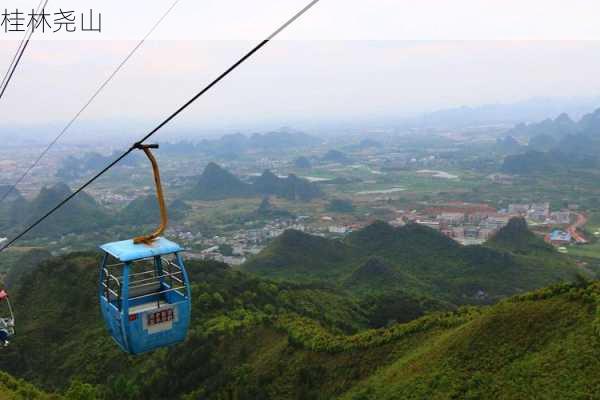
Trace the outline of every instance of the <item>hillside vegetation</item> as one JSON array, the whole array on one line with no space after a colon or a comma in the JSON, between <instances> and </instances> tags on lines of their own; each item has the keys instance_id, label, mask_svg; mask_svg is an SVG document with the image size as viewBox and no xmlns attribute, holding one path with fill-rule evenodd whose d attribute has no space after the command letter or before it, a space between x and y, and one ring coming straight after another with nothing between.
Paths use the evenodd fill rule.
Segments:
<instances>
[{"instance_id":1,"label":"hillside vegetation","mask_svg":"<svg viewBox=\"0 0 600 400\"><path fill-rule=\"evenodd\" d=\"M0 400L58 400L65 399L61 396L57 395L50 395L39 390L32 385L11 376L0 371Z\"/></svg>"},{"instance_id":2,"label":"hillside vegetation","mask_svg":"<svg viewBox=\"0 0 600 400\"><path fill-rule=\"evenodd\" d=\"M395 228L383 222L376 222L359 231L352 233L342 240L329 239L294 231L287 231L276 239L259 254L242 266L243 270L269 278L307 282L325 282L349 289L358 294L397 290L414 296L425 297L455 304L470 304L491 303L501 298L565 280L572 280L582 271L570 259L555 252L553 248L529 231L524 220L514 219L484 246L462 246L440 233L422 225L410 224L399 228Z\"/></svg>"},{"instance_id":3,"label":"hillside vegetation","mask_svg":"<svg viewBox=\"0 0 600 400\"><path fill-rule=\"evenodd\" d=\"M593 112L585 115L577 122L570 119L568 115L562 114L555 119L547 119L541 122L527 125L520 124L510 131L510 135L529 139L528 146L523 148L522 154L507 155L503 163L502 170L507 173L524 175L533 174L563 173L570 170L586 170L590 168L598 167L600 160L597 153L600 148L600 108Z\"/></svg>"},{"instance_id":4,"label":"hillside vegetation","mask_svg":"<svg viewBox=\"0 0 600 400\"><path fill-rule=\"evenodd\" d=\"M78 233L106 228L116 221L87 193L82 192L66 205L36 227L32 234L40 236L60 235L70 233ZM4 222L0 229L9 232L21 229L35 221L62 200L73 192L65 183L59 183L50 187L44 187L36 197L29 202L23 199L19 201L9 202L7 206L3 207L0 211L5 216L0 216L0 223Z\"/></svg>"},{"instance_id":5,"label":"hillside vegetation","mask_svg":"<svg viewBox=\"0 0 600 400\"><path fill-rule=\"evenodd\" d=\"M502 301L494 306L481 308L462 308L454 312L434 312L412 321L378 329L367 329L369 312L344 293L322 286L273 282L231 270L223 264L190 262L189 267L194 283L193 320L188 339L181 345L137 357L125 356L107 335L100 317L95 296L97 256L81 253L46 261L24 278L14 297L20 321L19 334L0 358L0 368L50 391L59 390L66 398L91 399L443 399L470 398L495 399L552 398L570 399L593 398L600 390L600 283L561 284ZM41 398L52 398L19 381L20 389L11 378L1 375L11 383L8 400L17 390L30 390Z\"/></svg>"},{"instance_id":6,"label":"hillside vegetation","mask_svg":"<svg viewBox=\"0 0 600 400\"><path fill-rule=\"evenodd\" d=\"M96 396L109 398L170 398L171 393L181 394L196 389L201 385L216 387L233 378L229 368L232 358L242 357L238 352L253 352L253 344L240 339L247 333L257 334L256 330L272 329L273 321L280 315L297 315L317 321L325 327L339 334L357 332L368 326L367 314L353 299L328 288L311 285L278 284L232 271L224 264L190 262L189 269L194 284L193 321L187 344L138 357L129 357L122 353L107 334L99 313L96 296L98 256L79 252L69 256L48 260L22 279L12 292L15 311L19 319L18 335L2 353L0 368L50 390L66 391L75 380L96 386ZM131 392L131 397L124 396L122 392ZM221 352L224 345L228 352Z\"/></svg>"},{"instance_id":7,"label":"hillside vegetation","mask_svg":"<svg viewBox=\"0 0 600 400\"><path fill-rule=\"evenodd\" d=\"M554 253L553 246L545 242L542 237L536 235L527 229L527 224L524 218L512 218L507 225L498 231L487 243L488 246L507 251L520 254L545 254Z\"/></svg>"}]
</instances>

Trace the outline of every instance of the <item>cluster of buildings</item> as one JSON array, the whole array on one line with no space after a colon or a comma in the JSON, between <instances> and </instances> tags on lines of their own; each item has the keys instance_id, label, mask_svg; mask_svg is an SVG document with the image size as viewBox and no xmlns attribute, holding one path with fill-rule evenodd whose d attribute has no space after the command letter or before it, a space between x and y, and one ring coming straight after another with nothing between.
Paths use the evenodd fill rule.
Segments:
<instances>
[{"instance_id":1,"label":"cluster of buildings","mask_svg":"<svg viewBox=\"0 0 600 400\"><path fill-rule=\"evenodd\" d=\"M508 214L517 215L527 218L529 221L544 224L569 224L571 221L571 211L569 210L551 211L550 204L546 202L541 203L523 204L510 204L507 210Z\"/></svg>"},{"instance_id":2,"label":"cluster of buildings","mask_svg":"<svg viewBox=\"0 0 600 400\"><path fill-rule=\"evenodd\" d=\"M308 233L312 235L324 237L340 237L362 227L362 225L337 223L330 217L322 217L310 224L309 217L301 216L294 219L276 219L259 228L246 228L211 237L204 237L200 234L194 234L190 232L178 232L173 229L168 233L176 238L187 248L203 250L192 250L186 252L186 257L192 259L214 260L224 262L233 265L239 265L245 262L249 256L258 254L267 244L287 230L295 230Z\"/></svg>"},{"instance_id":3,"label":"cluster of buildings","mask_svg":"<svg viewBox=\"0 0 600 400\"><path fill-rule=\"evenodd\" d=\"M451 202L441 205L432 206L419 211L415 210L406 212L401 210L396 211L397 217L387 222L394 226L401 226L408 223L418 223L436 230L464 245L481 244L490 238L514 217L524 217L530 222L538 224L565 225L565 231L556 230L547 236L547 241L559 246L573 241L572 234L566 226L571 223L572 214L570 210L552 211L549 203L517 204L510 204L507 209L499 210L487 204L481 204L457 202ZM285 230L292 229L324 237L339 237L361 228L361 225L349 220L343 223L328 216L321 216L311 222L309 217L304 216L293 219L278 218L258 228L244 228L213 237L207 237L189 232L173 232L183 244L195 250L187 252L187 257L192 258L222 261L231 265L239 265L245 262L249 256L258 254L270 241L282 234Z\"/></svg>"},{"instance_id":4,"label":"cluster of buildings","mask_svg":"<svg viewBox=\"0 0 600 400\"><path fill-rule=\"evenodd\" d=\"M394 221L397 225L406 222L413 222L425 225L437 230L450 237L462 244L479 244L485 242L498 230L507 224L512 217L525 217L530 223L556 225L567 225L571 223L571 210L552 211L549 203L517 204L510 204L508 209L498 210L486 204L479 204L455 202L435 207L431 207L419 212L415 211L403 214L401 218Z\"/></svg>"},{"instance_id":5,"label":"cluster of buildings","mask_svg":"<svg viewBox=\"0 0 600 400\"><path fill-rule=\"evenodd\" d=\"M190 244L192 248L202 248L202 250L185 252L187 257L193 259L215 260L227 263L231 265L239 265L245 262L248 257L257 254L272 240L282 234L285 230L292 229L313 234L323 234L316 231L303 222L303 216L293 220L279 219L269 222L260 228L244 229L231 232L227 234L206 238L195 236L189 232L181 232L177 236L183 243ZM227 249L226 253L223 249Z\"/></svg>"},{"instance_id":6,"label":"cluster of buildings","mask_svg":"<svg viewBox=\"0 0 600 400\"><path fill-rule=\"evenodd\" d=\"M485 204L459 203L450 203L445 205L428 208L420 212L412 212L403 216L404 220L428 226L465 245L482 243L488 239L498 230L507 224L512 216L498 212L495 208Z\"/></svg>"}]
</instances>

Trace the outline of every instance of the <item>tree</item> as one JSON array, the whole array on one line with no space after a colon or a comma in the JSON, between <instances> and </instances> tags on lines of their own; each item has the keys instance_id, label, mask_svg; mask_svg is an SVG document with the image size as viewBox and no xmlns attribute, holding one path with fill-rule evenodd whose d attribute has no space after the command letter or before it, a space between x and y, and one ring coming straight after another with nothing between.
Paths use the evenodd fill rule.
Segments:
<instances>
[{"instance_id":1,"label":"tree","mask_svg":"<svg viewBox=\"0 0 600 400\"><path fill-rule=\"evenodd\" d=\"M233 254L233 248L231 245L225 244L223 244L219 246L219 251L222 255L227 256L232 256Z\"/></svg>"},{"instance_id":2,"label":"tree","mask_svg":"<svg viewBox=\"0 0 600 400\"><path fill-rule=\"evenodd\" d=\"M96 400L101 398L100 394L96 388L92 385L76 380L74 380L65 394L65 398L69 400Z\"/></svg>"}]
</instances>

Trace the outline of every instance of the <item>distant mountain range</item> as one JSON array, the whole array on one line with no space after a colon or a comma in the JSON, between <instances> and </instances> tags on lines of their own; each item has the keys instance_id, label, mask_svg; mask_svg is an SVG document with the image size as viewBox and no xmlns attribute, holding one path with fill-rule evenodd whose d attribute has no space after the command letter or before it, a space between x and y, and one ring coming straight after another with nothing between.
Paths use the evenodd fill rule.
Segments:
<instances>
[{"instance_id":1,"label":"distant mountain range","mask_svg":"<svg viewBox=\"0 0 600 400\"><path fill-rule=\"evenodd\" d=\"M67 181L79 178L88 174L95 173L102 169L115 160L121 153L120 151L115 151L110 155L106 156L93 152L84 154L80 156L69 156L63 160L56 174L57 178ZM140 155L133 153L124 158L117 166L121 167L125 166L129 167L136 166L142 159Z\"/></svg>"},{"instance_id":2,"label":"distant mountain range","mask_svg":"<svg viewBox=\"0 0 600 400\"><path fill-rule=\"evenodd\" d=\"M353 162L351 158L349 156L342 152L337 150L330 150L322 157L322 161L343 164L350 164Z\"/></svg>"},{"instance_id":3,"label":"distant mountain range","mask_svg":"<svg viewBox=\"0 0 600 400\"><path fill-rule=\"evenodd\" d=\"M220 157L229 156L237 156L247 152L273 152L315 146L321 144L322 140L313 136L301 132L291 131L274 131L276 132L258 133L248 136L240 133L225 135L217 139L206 139L197 143L187 142L169 143L161 145L161 149L166 153L179 154L195 154L202 153L207 155Z\"/></svg>"},{"instance_id":4,"label":"distant mountain range","mask_svg":"<svg viewBox=\"0 0 600 400\"><path fill-rule=\"evenodd\" d=\"M469 127L481 125L508 125L518 123L522 121L538 121L560 113L565 112L578 117L592 110L600 104L600 98L595 97L591 98L534 98L513 103L501 104L490 104L470 107L466 106L439 110L425 114L420 117L408 118L401 122L401 126L444 129Z\"/></svg>"},{"instance_id":5,"label":"distant mountain range","mask_svg":"<svg viewBox=\"0 0 600 400\"><path fill-rule=\"evenodd\" d=\"M322 192L316 184L292 174L285 178L280 178L268 170L264 171L262 175L258 177L251 183L246 183L225 169L214 163L209 163L205 168L194 187L189 191L186 197L189 199L206 200L217 200L229 198L234 198L254 196L267 196L272 195L291 200L308 201L322 196Z\"/></svg>"},{"instance_id":6,"label":"distant mountain range","mask_svg":"<svg viewBox=\"0 0 600 400\"><path fill-rule=\"evenodd\" d=\"M600 108L592 113L584 115L579 122L573 121L567 114L561 114L555 120L548 119L539 123L529 124L519 124L508 133L511 136L524 138L529 140L529 145L522 148L523 153L507 156L503 164L502 170L507 173L524 174L553 171L557 169L574 168L585 168L596 167L600 165Z\"/></svg>"},{"instance_id":7,"label":"distant mountain range","mask_svg":"<svg viewBox=\"0 0 600 400\"><path fill-rule=\"evenodd\" d=\"M518 124L506 134L508 135L530 139L540 135L545 135L546 137L561 138L567 135L577 133L579 129L577 123L572 120L566 113L563 113L554 119L546 119L540 122L527 124L523 123Z\"/></svg>"}]
</instances>

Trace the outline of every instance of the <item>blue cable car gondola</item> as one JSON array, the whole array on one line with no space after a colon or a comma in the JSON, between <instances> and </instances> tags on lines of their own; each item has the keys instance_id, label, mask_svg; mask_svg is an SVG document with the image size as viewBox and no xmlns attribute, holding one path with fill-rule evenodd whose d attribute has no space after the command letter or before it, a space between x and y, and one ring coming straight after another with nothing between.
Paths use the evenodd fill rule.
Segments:
<instances>
[{"instance_id":1,"label":"blue cable car gondola","mask_svg":"<svg viewBox=\"0 0 600 400\"><path fill-rule=\"evenodd\" d=\"M132 354L137 354L183 341L186 336L190 319L190 291L188 277L180 254L181 248L176 244L163 238L158 238L152 245L136 244L131 240L110 243L100 246L105 253L100 274L100 301L102 312L110 333L123 350ZM113 257L118 263L109 263Z\"/></svg>"},{"instance_id":2,"label":"blue cable car gondola","mask_svg":"<svg viewBox=\"0 0 600 400\"><path fill-rule=\"evenodd\" d=\"M168 223L157 162L149 150L157 145L138 145L146 154L152 163L162 221L161 225L153 234L129 240L108 243L101 246L104 255L100 270L99 294L101 311L111 335L123 350L133 355L181 342L185 339L189 325L191 309L191 293L189 279L181 255L182 247L160 236Z\"/></svg>"}]
</instances>

